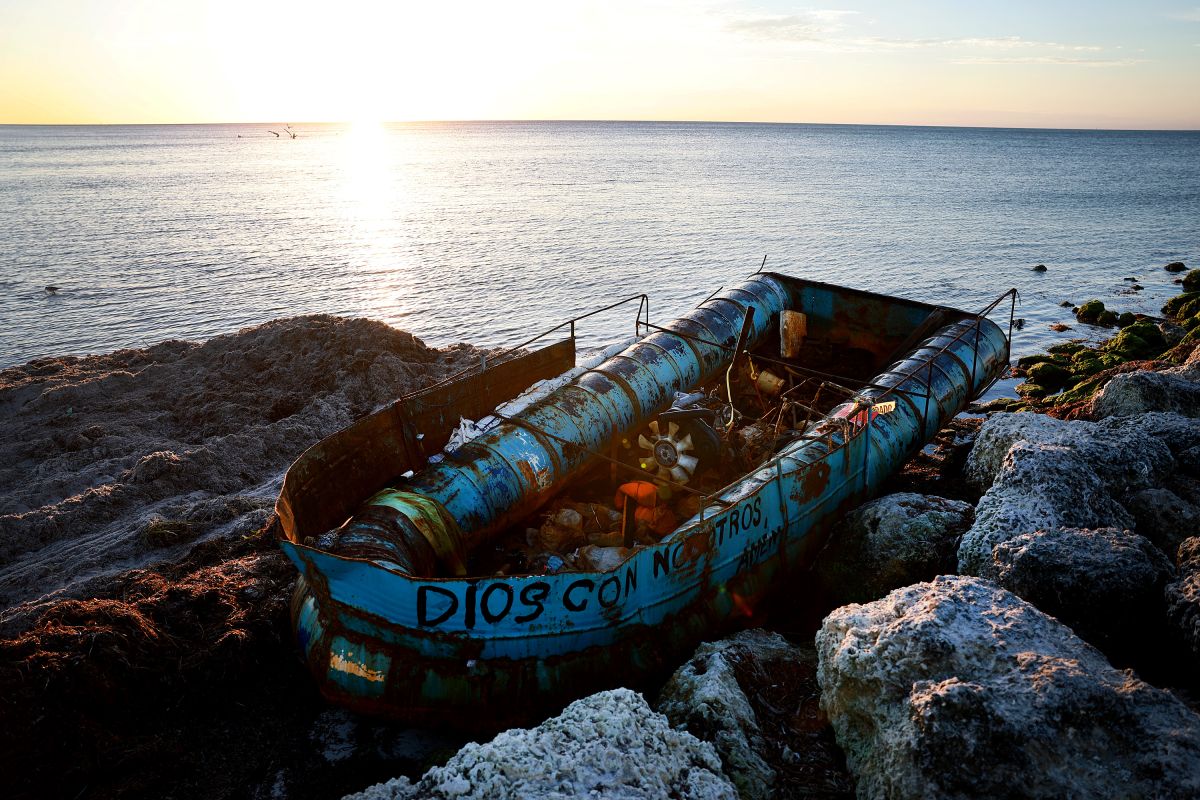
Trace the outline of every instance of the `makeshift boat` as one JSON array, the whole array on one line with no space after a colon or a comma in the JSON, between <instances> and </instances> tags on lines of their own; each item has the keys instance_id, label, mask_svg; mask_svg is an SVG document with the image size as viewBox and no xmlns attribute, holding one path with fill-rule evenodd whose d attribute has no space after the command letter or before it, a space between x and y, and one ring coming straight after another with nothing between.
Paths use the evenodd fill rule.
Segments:
<instances>
[{"instance_id":1,"label":"makeshift boat","mask_svg":"<svg viewBox=\"0 0 1200 800\"><path fill-rule=\"evenodd\" d=\"M700 642L744 623L783 576L801 579L833 521L877 491L882 482L1007 370L1013 308L1005 330L988 318L1012 290L978 314L770 273L759 273L665 326L650 324L648 299L639 295L635 340L575 366L575 319L548 333L570 329L565 339L535 350L531 342L490 364L402 399L311 448L288 470L277 506L283 549L301 572L291 610L299 647L326 698L355 709L430 724L491 728L525 722L586 694L661 673L685 659Z\"/></svg>"}]
</instances>

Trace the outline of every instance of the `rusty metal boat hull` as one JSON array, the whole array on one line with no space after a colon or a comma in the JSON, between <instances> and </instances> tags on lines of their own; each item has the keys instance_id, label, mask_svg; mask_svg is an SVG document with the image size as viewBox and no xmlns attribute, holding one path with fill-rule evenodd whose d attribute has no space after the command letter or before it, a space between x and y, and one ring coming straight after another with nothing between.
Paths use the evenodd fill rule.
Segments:
<instances>
[{"instance_id":1,"label":"rusty metal boat hull","mask_svg":"<svg viewBox=\"0 0 1200 800\"><path fill-rule=\"evenodd\" d=\"M799 439L715 495L658 545L640 548L613 571L479 577L422 577L386 556L358 558L326 552L305 540L335 524L400 470L356 480L357 497L321 503L316 478L334 453L388 438L380 433L407 425L397 409L366 425L373 433L307 454L292 469L305 480L286 481L279 507L285 534L280 544L302 573L291 611L300 648L325 697L358 710L428 724L489 728L525 722L587 693L630 682L675 665L700 642L749 619L773 585L809 565L832 521L874 494L883 481L1007 368L1008 334L985 316L776 275L764 275L706 302L686 320L655 330L659 349L673 352L670 374L686 388L727 365L741 310L759 303L757 336L767 336L780 310L801 310L819 327L876 354L885 366L851 401L832 410L817 433ZM497 528L538 507L587 460L564 450L543 463L561 471L523 487L521 474L504 473L495 492L510 501L478 500L467 511L457 510L461 493L438 495L466 466L451 459L418 473L405 492L435 502L438 514L474 514L477 528ZM632 385L636 407L619 428L629 430L670 403L664 387L642 390ZM700 351L681 334L704 322L715 346ZM405 459L365 452L365 461L395 469ZM486 457L506 454L504 441L492 441ZM686 348L698 357L694 371L686 372ZM546 404L561 402L563 395L551 394Z\"/></svg>"}]
</instances>

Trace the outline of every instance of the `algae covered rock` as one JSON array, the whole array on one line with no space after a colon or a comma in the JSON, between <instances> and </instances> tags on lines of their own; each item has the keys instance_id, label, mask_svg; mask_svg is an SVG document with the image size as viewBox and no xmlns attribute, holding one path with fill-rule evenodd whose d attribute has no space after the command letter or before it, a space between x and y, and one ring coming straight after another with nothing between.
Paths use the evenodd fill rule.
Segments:
<instances>
[{"instance_id":1,"label":"algae covered rock","mask_svg":"<svg viewBox=\"0 0 1200 800\"><path fill-rule=\"evenodd\" d=\"M1163 312L1170 317L1179 318L1187 318L1200 311L1200 286L1172 298L1163 306ZM1200 270L1193 270L1188 276L1199 274Z\"/></svg>"},{"instance_id":2,"label":"algae covered rock","mask_svg":"<svg viewBox=\"0 0 1200 800\"><path fill-rule=\"evenodd\" d=\"M505 731L486 744L468 744L441 767L432 768L414 785L400 778L351 796L357 800L372 798L426 798L470 800L514 798L569 798L601 795L626 798L704 798L736 800L738 792L722 772L720 759L711 745L670 727L665 717L652 711L641 695L626 689L617 689L582 698L536 728Z\"/></svg>"},{"instance_id":3,"label":"algae covered rock","mask_svg":"<svg viewBox=\"0 0 1200 800\"><path fill-rule=\"evenodd\" d=\"M1070 357L1079 352L1088 349L1087 345L1082 342L1073 341L1071 342L1063 342L1052 345L1046 348L1047 353L1055 356Z\"/></svg>"},{"instance_id":4,"label":"algae covered rock","mask_svg":"<svg viewBox=\"0 0 1200 800\"><path fill-rule=\"evenodd\" d=\"M1074 632L1112 657L1120 656L1126 661L1161 633L1158 623L1166 613L1162 590L1174 577L1174 567L1161 550L1141 535L1115 529L1072 529L1060 528L1023 534L996 545L992 554L995 582L1072 628Z\"/></svg>"},{"instance_id":5,"label":"algae covered rock","mask_svg":"<svg viewBox=\"0 0 1200 800\"><path fill-rule=\"evenodd\" d=\"M1076 315L1077 319L1082 322L1091 323L1095 323L1099 317L1105 310L1104 304L1100 300L1093 299L1087 301L1079 306Z\"/></svg>"},{"instance_id":6,"label":"algae covered rock","mask_svg":"<svg viewBox=\"0 0 1200 800\"><path fill-rule=\"evenodd\" d=\"M1060 389L1070 381L1072 376L1069 370L1051 362L1041 362L1030 367L1027 371L1030 381L1051 390Z\"/></svg>"},{"instance_id":7,"label":"algae covered rock","mask_svg":"<svg viewBox=\"0 0 1200 800\"><path fill-rule=\"evenodd\" d=\"M1182 285L1185 292L1200 292L1200 269L1192 269L1182 278Z\"/></svg>"},{"instance_id":8,"label":"algae covered rock","mask_svg":"<svg viewBox=\"0 0 1200 800\"><path fill-rule=\"evenodd\" d=\"M1109 665L1101 654L1060 623L1012 593L981 580L944 575L931 582L903 588L871 604L846 606L827 616L817 637L821 700L857 781L858 798L967 798L990 797L1059 798L1195 797L1200 794L1200 718L1177 698Z\"/></svg>"},{"instance_id":9,"label":"algae covered rock","mask_svg":"<svg viewBox=\"0 0 1200 800\"><path fill-rule=\"evenodd\" d=\"M1104 350L1127 360L1151 358L1161 353L1168 345L1161 330L1152 322L1145 320L1125 327L1104 345Z\"/></svg>"},{"instance_id":10,"label":"algae covered rock","mask_svg":"<svg viewBox=\"0 0 1200 800\"><path fill-rule=\"evenodd\" d=\"M1114 354L1087 349L1085 349L1073 354L1070 369L1074 376L1078 378L1088 377L1115 366L1123 362L1120 357Z\"/></svg>"},{"instance_id":11,"label":"algae covered rock","mask_svg":"<svg viewBox=\"0 0 1200 800\"><path fill-rule=\"evenodd\" d=\"M969 503L913 493L898 493L875 499L850 512L833 530L828 545L818 558L814 571L830 594L839 602L860 602L875 599L898 587L953 571L959 538L973 521L974 509Z\"/></svg>"}]
</instances>

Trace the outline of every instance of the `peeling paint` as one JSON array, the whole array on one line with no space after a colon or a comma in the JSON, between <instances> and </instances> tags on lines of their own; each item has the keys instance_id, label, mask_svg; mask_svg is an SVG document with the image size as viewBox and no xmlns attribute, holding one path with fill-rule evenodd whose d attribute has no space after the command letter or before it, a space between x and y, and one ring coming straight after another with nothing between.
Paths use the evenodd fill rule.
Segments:
<instances>
[{"instance_id":1,"label":"peeling paint","mask_svg":"<svg viewBox=\"0 0 1200 800\"><path fill-rule=\"evenodd\" d=\"M1002 373L1008 361L1008 340L998 327L961 312L772 275L760 275L666 327L700 337L700 341L670 334L674 358L640 344L638 354L616 356L620 369L608 370L606 362L525 409L522 421L560 400L563 414L537 416L565 443L507 421L462 449L459 457L418 474L405 490L428 497L470 537L483 541L490 532L520 521L587 463L586 450L643 422L648 398L667 398L684 375L712 376L727 362L715 343L732 343L748 305L763 322L756 336L770 329L772 312L789 303L803 308L813 330L844 324L849 339L875 349L884 364L915 331L924 336L861 395L885 414L861 414L861 406L846 404L837 410L853 419L826 424L818 437L802 438L718 493L706 509L655 545L637 549L613 571L449 578L407 572L400 566L324 552L287 538L280 544L304 574L292 612L305 657L327 698L361 711L471 727L473 708L488 708L488 724L516 724L576 697L668 667L726 620L751 614L782 574L807 563L834 519L867 497L955 412ZM621 421L604 429L573 424L581 418ZM643 371L656 376L655 388L641 391ZM646 363L631 367L634 355L644 356ZM942 326L923 332L930 318ZM878 324L875 341L865 332ZM379 695L364 690L364 679Z\"/></svg>"}]
</instances>

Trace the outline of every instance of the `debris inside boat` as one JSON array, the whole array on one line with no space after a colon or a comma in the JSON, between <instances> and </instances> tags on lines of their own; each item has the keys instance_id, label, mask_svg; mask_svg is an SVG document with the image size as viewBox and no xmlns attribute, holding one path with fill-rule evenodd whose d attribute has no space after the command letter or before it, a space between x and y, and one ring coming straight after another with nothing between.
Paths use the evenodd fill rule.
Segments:
<instances>
[{"instance_id":1,"label":"debris inside boat","mask_svg":"<svg viewBox=\"0 0 1200 800\"><path fill-rule=\"evenodd\" d=\"M770 273L758 273L665 326L650 323L648 298L637 296L636 336L576 362L576 318L480 368L401 400L311 448L289 469L278 504L284 549L300 571L292 612L300 649L326 697L356 709L423 722L471 725L461 709L487 704L487 725L516 724L572 699L668 667L702 640L744 623L785 576L800 580L835 520L876 491L882 482L1007 370L1015 292L1007 292L978 314ZM535 350L530 345L569 326L568 337ZM987 317L1008 311L1007 330Z\"/></svg>"},{"instance_id":2,"label":"debris inside boat","mask_svg":"<svg viewBox=\"0 0 1200 800\"><path fill-rule=\"evenodd\" d=\"M634 437L622 437L614 454L598 458L592 469L565 486L562 493L525 525L516 525L476 551L466 565L467 575L541 574L574 571L610 572L638 548L657 544L680 523L699 514L701 498L714 495L722 487L761 464L806 433L823 433L820 423L829 410L854 396L855 389L780 365L762 366L754 356L748 356L726 385L723 380L694 393L676 392L671 408L654 418ZM477 434L488 428L472 426ZM864 383L871 375L857 376Z\"/></svg>"}]
</instances>

